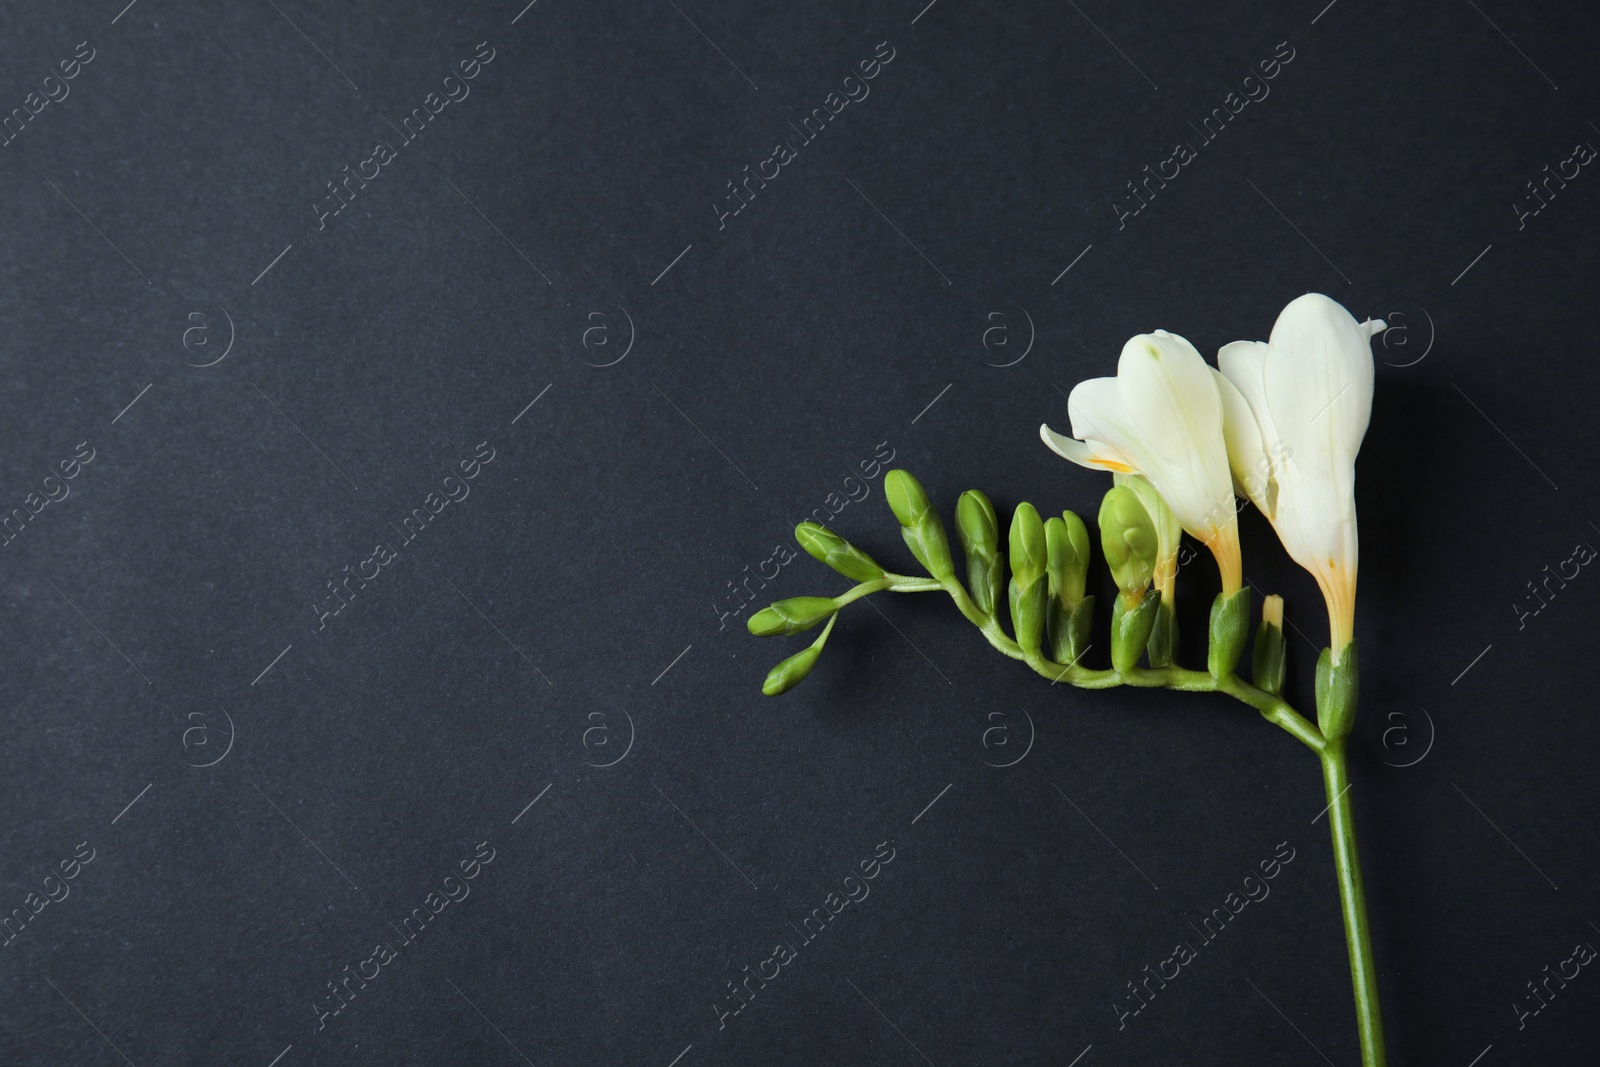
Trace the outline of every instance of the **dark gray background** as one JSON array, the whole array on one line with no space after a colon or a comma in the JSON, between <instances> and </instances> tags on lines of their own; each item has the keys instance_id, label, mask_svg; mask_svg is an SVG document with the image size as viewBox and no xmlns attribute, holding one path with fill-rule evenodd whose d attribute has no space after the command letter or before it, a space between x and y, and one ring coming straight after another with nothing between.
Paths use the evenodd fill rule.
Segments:
<instances>
[{"instance_id":1,"label":"dark gray background","mask_svg":"<svg viewBox=\"0 0 1600 1067\"><path fill-rule=\"evenodd\" d=\"M801 643L749 638L730 592L883 445L950 510L961 489L1093 514L1107 480L1052 457L1036 437L1078 379L1110 373L1125 338L1160 326L1201 348L1266 336L1281 305L1311 289L1392 323L1359 472L1364 556L1357 626L1366 721L1395 733L1354 747L1354 789L1394 1064L1595 1064L1600 978L1586 970L1519 1031L1514 1003L1596 929L1595 578L1585 571L1535 616L1527 586L1600 535L1592 522L1596 177L1587 169L1519 230L1525 184L1599 137L1592 5L1489 3L992 4L418 3L72 1L0 9L0 114L18 106L84 40L96 56L0 155L0 504L10 512L84 441L96 457L2 554L0 880L8 915L85 841L95 858L0 951L0 1060L7 1063L937 1064L1356 1064L1358 1056L1317 765L1294 741L1224 697L1055 688L990 649L945 599L882 596L846 611L813 678L779 702L759 695L764 670ZM471 889L319 1033L312 1005L483 841L496 854ZM1120 1030L1114 1004L1282 841L1296 859L1167 990ZM483 440L497 457L324 631L311 607ZM310 207L482 42L495 60L324 230ZM719 1027L715 1004L883 841L896 859L745 1011ZM883 41L895 58L751 205L719 230L714 205ZM1119 230L1115 203L1284 41L1295 58L1153 202ZM1246 511L1245 574L1288 598L1297 703L1326 632L1316 588ZM832 523L885 561L910 566L876 478ZM1216 575L1205 559L1183 573L1185 656L1193 663ZM844 582L802 554L761 591L763 599L842 590Z\"/></svg>"}]
</instances>

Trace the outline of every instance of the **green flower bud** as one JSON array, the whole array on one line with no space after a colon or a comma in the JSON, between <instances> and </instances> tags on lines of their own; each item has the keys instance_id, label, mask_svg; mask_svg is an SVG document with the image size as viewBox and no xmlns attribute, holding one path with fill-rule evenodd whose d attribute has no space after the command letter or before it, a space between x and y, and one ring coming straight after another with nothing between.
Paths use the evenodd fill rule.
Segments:
<instances>
[{"instance_id":1,"label":"green flower bud","mask_svg":"<svg viewBox=\"0 0 1600 1067\"><path fill-rule=\"evenodd\" d=\"M974 601L980 610L992 616L999 610L1005 595L1005 562L999 547L999 534L995 511L989 499L981 491L969 490L959 498L957 508L957 531L959 540L967 559L969 587Z\"/></svg>"},{"instance_id":2,"label":"green flower bud","mask_svg":"<svg viewBox=\"0 0 1600 1067\"><path fill-rule=\"evenodd\" d=\"M1014 577L1008 585L1008 598L1014 633L1017 643L1025 653L1038 653L1042 647L1049 601L1047 580L1041 573L1026 584Z\"/></svg>"},{"instance_id":3,"label":"green flower bud","mask_svg":"<svg viewBox=\"0 0 1600 1067\"><path fill-rule=\"evenodd\" d=\"M1233 674L1249 637L1249 621L1251 594L1250 588L1241 588L1226 598L1220 592L1213 602L1209 620L1210 643L1208 649L1208 669L1214 678L1224 678Z\"/></svg>"},{"instance_id":4,"label":"green flower bud","mask_svg":"<svg viewBox=\"0 0 1600 1067\"><path fill-rule=\"evenodd\" d=\"M1091 596L1084 596L1069 611L1058 597L1051 597L1049 601L1050 609L1047 614L1049 635L1053 660L1063 665L1076 665L1089 647L1095 598Z\"/></svg>"},{"instance_id":5,"label":"green flower bud","mask_svg":"<svg viewBox=\"0 0 1600 1067\"><path fill-rule=\"evenodd\" d=\"M820 656L837 618L836 611L812 645L798 653L785 659L771 669L763 683L762 692L768 696L777 696L785 693L807 677Z\"/></svg>"},{"instance_id":6,"label":"green flower bud","mask_svg":"<svg viewBox=\"0 0 1600 1067\"><path fill-rule=\"evenodd\" d=\"M954 580L954 568L945 531L923 488L917 480L904 470L896 469L885 475L884 492L891 508L902 527L902 536L915 558L928 570L929 574L943 582Z\"/></svg>"},{"instance_id":7,"label":"green flower bud","mask_svg":"<svg viewBox=\"0 0 1600 1067\"><path fill-rule=\"evenodd\" d=\"M1174 605L1170 599L1164 596L1160 598L1160 605L1152 631L1147 651L1151 667L1158 668L1171 666L1176 656L1178 635L1177 624Z\"/></svg>"},{"instance_id":8,"label":"green flower bud","mask_svg":"<svg viewBox=\"0 0 1600 1067\"><path fill-rule=\"evenodd\" d=\"M1090 559L1088 532L1081 518L1071 511L1065 511L1061 517L1048 519L1045 524L1047 551L1047 568L1050 579L1050 592L1068 612L1084 597L1088 567Z\"/></svg>"},{"instance_id":9,"label":"green flower bud","mask_svg":"<svg viewBox=\"0 0 1600 1067\"><path fill-rule=\"evenodd\" d=\"M778 696L785 693L807 677L813 667L820 657L822 649L816 646L811 646L780 662L770 670L762 686L762 693L767 696Z\"/></svg>"},{"instance_id":10,"label":"green flower bud","mask_svg":"<svg viewBox=\"0 0 1600 1067\"><path fill-rule=\"evenodd\" d=\"M1159 547L1157 532L1149 515L1135 492L1128 487L1114 487L1105 495L1099 514L1099 521L1103 551L1116 583L1121 591L1136 603L1151 581Z\"/></svg>"},{"instance_id":11,"label":"green flower bud","mask_svg":"<svg viewBox=\"0 0 1600 1067\"><path fill-rule=\"evenodd\" d=\"M1114 603L1111 633L1111 655L1113 666L1118 672L1125 673L1136 667L1148 644L1161 603L1160 597L1143 597L1137 601L1126 595L1119 595Z\"/></svg>"},{"instance_id":12,"label":"green flower bud","mask_svg":"<svg viewBox=\"0 0 1600 1067\"><path fill-rule=\"evenodd\" d=\"M1166 600L1171 603L1177 571L1177 560L1181 545L1182 527L1164 499L1149 481L1141 475L1113 474L1114 485L1131 489L1139 498L1151 520L1156 532L1157 544L1156 566L1153 575L1154 584Z\"/></svg>"},{"instance_id":13,"label":"green flower bud","mask_svg":"<svg viewBox=\"0 0 1600 1067\"><path fill-rule=\"evenodd\" d=\"M1345 646L1338 664L1333 663L1331 649L1323 649L1317 665L1315 688L1318 724L1325 738L1331 741L1341 741L1352 732L1355 717L1358 681L1357 659L1354 641Z\"/></svg>"},{"instance_id":14,"label":"green flower bud","mask_svg":"<svg viewBox=\"0 0 1600 1067\"><path fill-rule=\"evenodd\" d=\"M1283 597L1274 594L1265 598L1262 610L1262 619L1255 638L1252 662L1252 680L1255 687L1275 696L1281 696L1285 679L1286 665L1285 634L1282 627Z\"/></svg>"},{"instance_id":15,"label":"green flower bud","mask_svg":"<svg viewBox=\"0 0 1600 1067\"><path fill-rule=\"evenodd\" d=\"M802 522L795 529L796 540L809 555L829 566L842 575L857 582L872 581L885 575L884 569L864 553L834 532L814 522Z\"/></svg>"},{"instance_id":16,"label":"green flower bud","mask_svg":"<svg viewBox=\"0 0 1600 1067\"><path fill-rule=\"evenodd\" d=\"M1147 650L1150 665L1155 669L1172 665L1177 649L1177 623L1175 611L1175 584L1182 531L1180 524L1165 501L1150 482L1142 476L1118 473L1113 476L1114 485L1130 489L1137 495L1156 531L1157 549L1152 579L1156 589L1161 595L1162 607L1157 615Z\"/></svg>"},{"instance_id":17,"label":"green flower bud","mask_svg":"<svg viewBox=\"0 0 1600 1067\"><path fill-rule=\"evenodd\" d=\"M1023 502L1015 509L1009 531L1009 560L1012 576L1008 589L1008 599L1013 628L1018 645L1027 653L1037 653L1042 649L1048 605L1049 583L1047 577L1047 544L1043 522L1033 505Z\"/></svg>"},{"instance_id":18,"label":"green flower bud","mask_svg":"<svg viewBox=\"0 0 1600 1067\"><path fill-rule=\"evenodd\" d=\"M832 598L809 596L803 596L779 601L751 615L746 622L749 632L756 636L771 636L795 634L811 628L838 610Z\"/></svg>"},{"instance_id":19,"label":"green flower bud","mask_svg":"<svg viewBox=\"0 0 1600 1067\"><path fill-rule=\"evenodd\" d=\"M1009 559L1013 580L1020 586L1028 587L1037 579L1045 576L1047 565L1047 546L1044 525L1039 514L1033 505L1025 502L1018 505L1014 513L1009 532Z\"/></svg>"},{"instance_id":20,"label":"green flower bud","mask_svg":"<svg viewBox=\"0 0 1600 1067\"><path fill-rule=\"evenodd\" d=\"M932 505L924 489L916 478L903 469L893 469L886 474L884 482L884 492L890 507L902 527L914 528L924 516L932 512Z\"/></svg>"},{"instance_id":21,"label":"green flower bud","mask_svg":"<svg viewBox=\"0 0 1600 1067\"><path fill-rule=\"evenodd\" d=\"M996 558L999 547L999 537L996 513L990 500L981 491L968 490L959 497L956 511L958 539L964 552L970 557L975 555L987 561Z\"/></svg>"}]
</instances>

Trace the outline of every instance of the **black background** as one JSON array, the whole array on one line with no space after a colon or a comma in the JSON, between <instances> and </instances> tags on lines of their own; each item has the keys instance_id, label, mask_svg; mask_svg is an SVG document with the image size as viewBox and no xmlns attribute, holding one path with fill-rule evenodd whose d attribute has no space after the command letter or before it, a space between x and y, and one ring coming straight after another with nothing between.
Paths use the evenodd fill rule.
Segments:
<instances>
[{"instance_id":1,"label":"black background","mask_svg":"<svg viewBox=\"0 0 1600 1067\"><path fill-rule=\"evenodd\" d=\"M1390 324L1360 468L1362 711L1376 741L1354 744L1354 794L1394 1064L1595 1064L1600 978L1586 970L1520 1030L1514 1003L1596 929L1595 579L1585 571L1536 614L1528 585L1593 541L1595 188L1588 168L1518 229L1527 183L1599 138L1592 6L1506 3L936 4L522 3L70 2L0 11L0 112L10 112L83 40L95 57L0 155L0 505L13 509L84 441L96 457L2 552L0 903L9 914L85 841L95 858L0 951L0 1060L6 1063L963 1064L1355 1064L1359 1058L1317 764L1296 743L1224 697L1056 688L993 652L944 598L880 596L846 611L813 677L781 701L760 696L764 671L803 642L749 638L731 586L762 568L802 516L861 489L859 463L891 450L949 512L961 489L1093 514L1107 480L1048 454L1036 435L1079 379L1110 373L1125 338L1160 326L1215 348L1266 334L1283 303L1312 289ZM485 840L496 857L422 935L319 1032L313 1005ZM1246 577L1289 602L1296 703L1327 631L1315 589L1252 510L1242 516ZM1118 1029L1129 981L1155 965L1284 841L1295 860L1156 1000ZM485 440L495 460L320 633L314 604ZM756 199L719 229L715 204L883 41L895 58ZM495 58L324 230L313 206L483 41ZM886 562L908 566L878 475L831 524ZM885 841L896 858L810 945L791 930ZM1211 144L1192 129L1279 48L1294 57ZM1182 139L1199 156L1120 229L1115 204ZM782 940L800 957L722 1027L715 1006ZM1194 663L1216 572L1200 558L1181 577L1185 658ZM761 599L841 591L844 581L801 554L760 590Z\"/></svg>"}]
</instances>

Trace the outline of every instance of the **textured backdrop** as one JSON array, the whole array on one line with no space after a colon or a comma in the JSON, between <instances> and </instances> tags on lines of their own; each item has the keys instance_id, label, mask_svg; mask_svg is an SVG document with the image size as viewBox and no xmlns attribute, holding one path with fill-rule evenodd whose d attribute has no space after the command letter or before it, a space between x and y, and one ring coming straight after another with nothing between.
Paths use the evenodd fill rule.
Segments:
<instances>
[{"instance_id":1,"label":"textured backdrop","mask_svg":"<svg viewBox=\"0 0 1600 1067\"><path fill-rule=\"evenodd\" d=\"M844 587L792 544L794 522L818 516L883 560L910 565L880 488L886 469L908 467L948 513L962 489L1092 514L1108 480L1054 458L1037 439L1077 380L1110 372L1127 336L1166 327L1201 348L1266 336L1279 307L1311 289L1388 323L1359 479L1363 720L1354 757L1355 797L1394 1064L1594 1064L1600 976L1549 979L1599 940L1595 699L1595 385L1596 9L1485 0L996 5L954 0L752 5L703 0L315 4L304 0L57 0L0 7L0 680L0 1061L9 1064L968 1064L1356 1064L1354 1020L1316 760L1225 698L1054 687L991 651L945 600L885 596L847 611L811 680L779 701L759 695L764 670L800 643L749 638L746 604ZM1248 510L1242 525L1248 581L1288 599L1297 704L1326 631L1317 590ZM1193 663L1217 576L1205 558L1182 574L1183 658ZM1264 862L1276 875L1237 912L1224 904ZM1160 988L1144 982L1182 942L1194 957Z\"/></svg>"}]
</instances>

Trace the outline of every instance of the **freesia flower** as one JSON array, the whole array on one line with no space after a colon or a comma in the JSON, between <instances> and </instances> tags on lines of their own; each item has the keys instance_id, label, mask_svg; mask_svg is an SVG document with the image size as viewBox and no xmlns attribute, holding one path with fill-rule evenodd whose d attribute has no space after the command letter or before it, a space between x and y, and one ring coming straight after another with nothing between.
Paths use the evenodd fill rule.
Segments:
<instances>
[{"instance_id":1,"label":"freesia flower","mask_svg":"<svg viewBox=\"0 0 1600 1067\"><path fill-rule=\"evenodd\" d=\"M1296 298L1279 314L1268 342L1236 341L1219 350L1217 381L1223 404L1229 460L1240 488L1270 521L1289 555L1314 576L1325 597L1330 623L1330 643L1335 664L1352 638L1358 558L1358 542L1354 492L1354 462L1369 422L1375 381L1370 339L1387 326L1381 319L1357 323L1345 308L1325 295L1312 293Z\"/></svg>"},{"instance_id":2,"label":"freesia flower","mask_svg":"<svg viewBox=\"0 0 1600 1067\"><path fill-rule=\"evenodd\" d=\"M1084 380L1073 389L1067 403L1073 438L1041 425L1041 437L1051 449L1074 463L1093 469L1141 475L1155 488L1185 531L1207 544L1218 562L1224 595L1230 595L1241 586L1241 563L1229 461L1224 437L1222 401L1214 372L1185 338L1159 330L1131 338L1121 351L1117 376Z\"/></svg>"}]
</instances>

